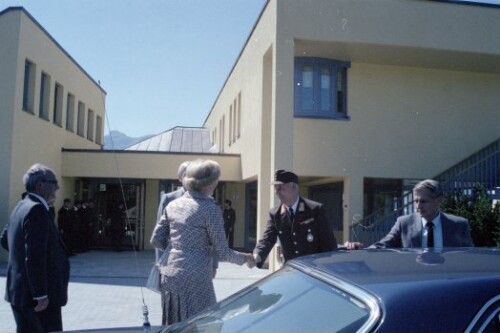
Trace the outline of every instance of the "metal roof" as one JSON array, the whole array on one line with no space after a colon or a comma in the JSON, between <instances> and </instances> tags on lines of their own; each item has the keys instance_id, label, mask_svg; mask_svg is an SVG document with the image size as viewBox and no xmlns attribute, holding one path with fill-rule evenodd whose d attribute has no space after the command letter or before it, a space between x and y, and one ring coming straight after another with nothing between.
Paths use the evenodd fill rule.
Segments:
<instances>
[{"instance_id":1,"label":"metal roof","mask_svg":"<svg viewBox=\"0 0 500 333\"><path fill-rule=\"evenodd\" d=\"M175 127L167 131L137 143L125 149L128 151L144 151L167 152L178 152L201 153L217 153L212 146L209 129L198 127Z\"/></svg>"}]
</instances>

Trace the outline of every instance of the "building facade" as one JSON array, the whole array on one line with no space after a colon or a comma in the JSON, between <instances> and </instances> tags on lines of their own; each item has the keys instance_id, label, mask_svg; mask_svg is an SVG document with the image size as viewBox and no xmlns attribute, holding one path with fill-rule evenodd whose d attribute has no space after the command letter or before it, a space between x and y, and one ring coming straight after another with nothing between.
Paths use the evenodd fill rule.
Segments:
<instances>
[{"instance_id":1,"label":"building facade","mask_svg":"<svg viewBox=\"0 0 500 333\"><path fill-rule=\"evenodd\" d=\"M105 220L106 205L124 192L129 193L135 228L131 230L140 248L148 248L160 193L175 188L177 166L184 160L206 158L217 160L222 166L222 183L216 194L217 201L231 200L236 211L235 247L251 250L266 226L269 208L277 203L271 184L274 169L289 169L298 174L303 195L324 203L338 242L348 239L351 225L379 208L390 209L400 195L411 189L416 180L434 177L500 138L500 38L500 11L498 7L472 6L448 2L405 0L372 1L322 0L269 0L263 10L204 123L213 147L208 151L173 151L166 150L102 151L102 143L105 93L25 10L9 8L0 14L0 52L4 61L0 64L1 134L8 147L0 149L4 171L0 183L10 189L0 200L0 216L4 222L22 192L21 176L32 163L41 162L53 167L63 182L58 199L93 197ZM67 100L74 100L73 131L68 129ZM275 268L275 258L271 257L270 266Z\"/></svg>"}]
</instances>

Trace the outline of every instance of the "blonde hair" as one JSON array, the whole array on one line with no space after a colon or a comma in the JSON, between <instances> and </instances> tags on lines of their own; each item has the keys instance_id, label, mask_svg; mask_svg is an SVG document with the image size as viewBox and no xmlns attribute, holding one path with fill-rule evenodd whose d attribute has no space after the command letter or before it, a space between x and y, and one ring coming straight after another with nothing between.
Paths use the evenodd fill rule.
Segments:
<instances>
[{"instance_id":1,"label":"blonde hair","mask_svg":"<svg viewBox=\"0 0 500 333\"><path fill-rule=\"evenodd\" d=\"M185 176L183 180L183 185L187 190L191 190L200 192L204 189L212 184L219 179L220 175L220 165L216 162L212 160L197 160L190 162L186 170Z\"/></svg>"}]
</instances>

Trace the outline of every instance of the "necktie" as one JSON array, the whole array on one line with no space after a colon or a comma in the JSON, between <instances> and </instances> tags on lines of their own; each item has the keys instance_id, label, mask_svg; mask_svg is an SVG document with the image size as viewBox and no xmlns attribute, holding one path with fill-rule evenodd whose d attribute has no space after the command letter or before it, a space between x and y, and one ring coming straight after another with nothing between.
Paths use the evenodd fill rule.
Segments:
<instances>
[{"instance_id":1,"label":"necktie","mask_svg":"<svg viewBox=\"0 0 500 333\"><path fill-rule=\"evenodd\" d=\"M433 231L434 224L431 222L427 222L426 226L425 226L427 230L427 247L432 248L430 247L434 247L434 229Z\"/></svg>"},{"instance_id":2,"label":"necktie","mask_svg":"<svg viewBox=\"0 0 500 333\"><path fill-rule=\"evenodd\" d=\"M292 207L289 207L289 212L291 220L292 222L294 219L294 212Z\"/></svg>"}]
</instances>

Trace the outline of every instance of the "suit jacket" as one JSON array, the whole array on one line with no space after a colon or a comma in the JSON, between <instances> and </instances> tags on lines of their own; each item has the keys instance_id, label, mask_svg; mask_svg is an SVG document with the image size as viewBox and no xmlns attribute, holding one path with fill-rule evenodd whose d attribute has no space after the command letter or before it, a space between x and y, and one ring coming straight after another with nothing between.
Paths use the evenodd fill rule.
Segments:
<instances>
[{"instance_id":1,"label":"suit jacket","mask_svg":"<svg viewBox=\"0 0 500 333\"><path fill-rule=\"evenodd\" d=\"M66 254L57 229L45 206L34 196L29 194L19 202L12 212L9 223L6 227L7 240L9 249L9 258L7 266L7 275L5 300L18 307L33 306L37 303L33 299L47 295L51 305L58 306L64 306L67 302L67 291L70 270L68 258Z\"/></svg>"},{"instance_id":2,"label":"suit jacket","mask_svg":"<svg viewBox=\"0 0 500 333\"><path fill-rule=\"evenodd\" d=\"M395 224L387 235L382 239L373 245L373 247L382 248L415 248L422 247L422 232L423 226L421 216L414 212L413 214L402 216L398 218ZM455 215L447 214L441 212L441 220L443 240L443 247L470 247L474 246L471 236L469 223L466 219Z\"/></svg>"},{"instance_id":3,"label":"suit jacket","mask_svg":"<svg viewBox=\"0 0 500 333\"><path fill-rule=\"evenodd\" d=\"M160 200L160 203L158 207L157 217L156 224L158 224L163 214L165 207L172 201L179 198L186 192L184 188L180 186L177 190L163 194ZM168 243L164 243L162 247L155 248L155 261L158 263L165 260L165 258L163 258L164 250L168 245ZM150 242L154 236L154 231L152 235ZM166 242L168 238L165 238Z\"/></svg>"},{"instance_id":4,"label":"suit jacket","mask_svg":"<svg viewBox=\"0 0 500 333\"><path fill-rule=\"evenodd\" d=\"M185 192L185 188L181 187L175 191L170 192L162 195L158 209L157 216L157 220L156 222L158 223L162 215L165 208L168 204L170 202L181 197Z\"/></svg>"},{"instance_id":5,"label":"suit jacket","mask_svg":"<svg viewBox=\"0 0 500 333\"><path fill-rule=\"evenodd\" d=\"M279 237L282 248L285 261L304 255L329 251L337 249L337 243L327 219L322 204L305 198L300 197L293 223L291 220L285 206L281 204L270 210L270 215L262 238L253 251L260 256L261 262L256 265L261 268L269 253Z\"/></svg>"}]
</instances>

